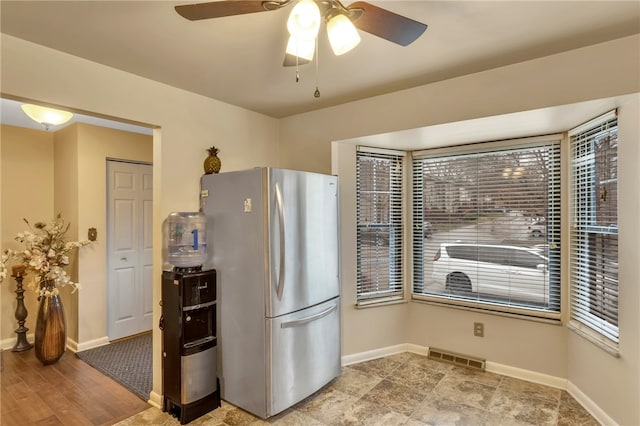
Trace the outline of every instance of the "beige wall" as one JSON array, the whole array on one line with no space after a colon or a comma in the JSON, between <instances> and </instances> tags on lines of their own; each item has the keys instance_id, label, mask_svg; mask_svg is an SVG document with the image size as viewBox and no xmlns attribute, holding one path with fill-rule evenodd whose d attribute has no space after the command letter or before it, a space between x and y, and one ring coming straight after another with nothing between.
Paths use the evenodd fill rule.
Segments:
<instances>
[{"instance_id":1,"label":"beige wall","mask_svg":"<svg viewBox=\"0 0 640 426\"><path fill-rule=\"evenodd\" d=\"M162 221L170 211L197 208L197 183L200 176L204 149L211 144L220 145L224 171L264 164L323 172L331 172L331 141L341 139L577 102L640 91L640 37L636 36L480 73L283 119L276 120L7 36L2 34L2 92L14 95L158 125L162 130L154 132L154 229L157 242ZM582 341L562 328L491 316L483 319L493 339L489 354L495 361L562 377L574 382L610 416L619 423L640 424L640 409L638 405L639 322L625 323L634 316L625 312L621 331L629 343L624 345L624 357L603 362L615 373L591 376L590 372L599 369L604 357L599 349ZM457 310L412 304L357 310L352 309L354 281L343 280L344 355L393 345L407 338L409 343L424 344L441 343L442 347L456 346L472 354L488 345L466 340L464 336L472 317ZM160 393L159 331L154 332L154 392ZM156 277L154 284L155 324L158 318L160 247L154 243ZM626 292L630 304L637 308L640 298L637 285ZM519 345L544 355L540 361L528 355L522 361ZM621 264L621 272L634 283L638 281L638 268L624 272ZM437 335L424 328L435 321L443 326ZM347 249L341 265L353 265L353 254ZM637 184L637 168L626 177ZM536 343L530 345L522 331L529 334ZM595 391L599 386L611 391Z\"/></svg>"},{"instance_id":2,"label":"beige wall","mask_svg":"<svg viewBox=\"0 0 640 426\"><path fill-rule=\"evenodd\" d=\"M640 251L640 160L640 94L635 101L621 106L618 110L618 190L619 198L618 213L619 237L618 243L619 277L619 358L614 358L574 333L568 332L568 377L571 383L591 398L620 425L640 425L640 284L640 263L638 259Z\"/></svg>"},{"instance_id":3,"label":"beige wall","mask_svg":"<svg viewBox=\"0 0 640 426\"><path fill-rule=\"evenodd\" d=\"M405 343L410 343L426 347L434 347L486 359L492 362L562 378L567 378L567 352L566 329L561 326L437 306L419 302L378 307L356 308L356 204L356 178L355 173L356 145L336 142L333 146L334 172L340 176L342 283L343 342L342 348L344 356ZM473 322L482 322L485 326L485 337L481 339L473 336ZM410 253L410 247L405 247L405 253ZM406 289L410 288L412 283L406 282Z\"/></svg>"},{"instance_id":4,"label":"beige wall","mask_svg":"<svg viewBox=\"0 0 640 426\"><path fill-rule=\"evenodd\" d=\"M19 247L13 243L13 236L26 228L22 216L34 221L49 221L59 212L71 226L67 234L70 240L86 239L88 227L97 227L99 239L93 244L81 250L72 257L68 271L73 279L81 283L81 291L72 294L69 289L61 291L67 322L67 334L73 347L75 343L86 344L92 340L107 339L106 292L106 158L121 159L150 163L153 155L153 142L151 136L82 124L73 124L54 133L8 126L2 126L3 147L2 162L7 163L4 169L7 174L3 180L2 195L6 202L6 211L2 212L3 229L8 233L3 236L3 247ZM2 330L0 340L9 341L15 339L15 295L11 294L15 287L12 282L11 286L3 286L3 296L2 322L6 326ZM34 295L27 293L25 298L29 314L26 325L33 333L37 309L37 303ZM43 192L35 197L24 197L27 190L33 193L37 191ZM40 210L43 213L31 218L32 214ZM22 178L18 180L15 176L27 176L28 180Z\"/></svg>"},{"instance_id":5,"label":"beige wall","mask_svg":"<svg viewBox=\"0 0 640 426\"><path fill-rule=\"evenodd\" d=\"M78 175L77 226L76 231L81 239L86 239L89 227L97 228L98 238L94 244L81 251L78 274L78 278L84 287L78 296L78 343L82 345L95 340L107 338L107 245L107 181L106 158L151 163L153 158L153 141L151 136L82 124L77 124L78 139L77 164Z\"/></svg>"},{"instance_id":6,"label":"beige wall","mask_svg":"<svg viewBox=\"0 0 640 426\"><path fill-rule=\"evenodd\" d=\"M54 133L54 157L53 161L54 173L54 195L53 204L54 214L60 213L70 226L67 236L69 240L78 241L77 225L78 221L78 193L77 189L79 178L77 160L78 142L77 125L73 124ZM65 289L61 294L65 312L68 339L74 342L78 340L78 324L77 320L78 304L78 292L71 293L70 289ZM67 269L70 276L75 281L83 284L78 275L77 250L70 258L70 263Z\"/></svg>"},{"instance_id":7,"label":"beige wall","mask_svg":"<svg viewBox=\"0 0 640 426\"><path fill-rule=\"evenodd\" d=\"M638 178L638 106L621 106L621 130L630 142L622 152L620 166L627 182L621 185L631 203L627 214L620 217L620 228L630 232L627 240L620 242L620 252L637 258L620 266L620 273L625 275L626 300L621 308L621 359L616 359L561 326L469 312L413 302L405 309L399 309L397 305L363 309L355 309L355 206L345 213L346 205L354 199L353 176L340 174L341 195L342 265L343 356L393 346L406 335L408 343L442 348L486 358L488 361L565 379L574 384L614 421L623 424L640 424L640 397L639 352L640 324L637 315L640 298L637 261L639 235L637 222ZM640 36L633 36L556 55L395 93L283 119L280 151L281 166L327 172L331 171L331 142L349 138L573 103L640 92ZM475 338L472 334L473 321L485 322L485 339ZM396 334L387 332L390 324L401 324ZM337 170L344 172L345 167L341 165Z\"/></svg>"},{"instance_id":8,"label":"beige wall","mask_svg":"<svg viewBox=\"0 0 640 426\"><path fill-rule=\"evenodd\" d=\"M355 166L356 147L348 144L333 144L330 154L333 159L331 172L339 176L340 224L342 331L342 354L347 355L370 351L380 348L408 343L410 339L410 322L408 305L405 303L359 309L355 307L357 267L356 262L356 179Z\"/></svg>"},{"instance_id":9,"label":"beige wall","mask_svg":"<svg viewBox=\"0 0 640 426\"><path fill-rule=\"evenodd\" d=\"M339 140L510 113L609 97L637 92L640 84L637 71L640 67L640 36L633 36L513 65L349 103L334 107L281 119L280 166L325 172L331 172L331 141Z\"/></svg>"},{"instance_id":10,"label":"beige wall","mask_svg":"<svg viewBox=\"0 0 640 426\"><path fill-rule=\"evenodd\" d=\"M53 134L49 132L2 125L0 129L0 160L2 173L0 177L1 187L0 194L2 208L0 212L2 248L21 249L21 245L13 240L16 234L26 229L25 218L32 223L51 220L53 216ZM17 327L14 315L16 307L15 281L9 277L0 286L2 327L0 331L0 341L11 346L15 343L14 331ZM36 293L28 289L24 294L28 315L26 325L32 334L35 329L35 319L37 315ZM34 278L28 275L23 282L24 288Z\"/></svg>"},{"instance_id":11,"label":"beige wall","mask_svg":"<svg viewBox=\"0 0 640 426\"><path fill-rule=\"evenodd\" d=\"M206 155L206 148L212 145L219 147L223 171L277 165L278 155L279 121L272 118L127 73L6 35L1 34L1 87L4 94L158 126L153 135L154 191L154 313L153 324L158 324L160 313L159 303L162 256L162 223L170 212L197 210L199 205L199 180L203 172L202 163ZM154 327L154 380L152 400L160 404L161 382L160 331ZM79 328L79 339L90 338L99 334L104 318L86 317L85 331ZM91 221L80 219L80 224L83 234Z\"/></svg>"}]
</instances>

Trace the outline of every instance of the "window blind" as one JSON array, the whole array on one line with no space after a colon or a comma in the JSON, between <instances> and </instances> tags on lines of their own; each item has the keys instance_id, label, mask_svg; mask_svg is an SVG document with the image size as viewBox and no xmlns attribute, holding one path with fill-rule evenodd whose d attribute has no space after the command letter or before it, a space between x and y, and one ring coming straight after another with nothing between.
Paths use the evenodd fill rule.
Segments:
<instances>
[{"instance_id":1,"label":"window blind","mask_svg":"<svg viewBox=\"0 0 640 426\"><path fill-rule=\"evenodd\" d=\"M535 143L519 141L471 145L462 150L424 151L413 158L413 263L414 271L413 298L503 312L559 319L560 309L560 146L559 140L536 140Z\"/></svg>"},{"instance_id":2,"label":"window blind","mask_svg":"<svg viewBox=\"0 0 640 426\"><path fill-rule=\"evenodd\" d=\"M372 301L382 298L403 297L403 280L402 255L403 239L402 210L403 154L382 152L378 150L370 151L360 148L357 153L356 175L357 211L357 302Z\"/></svg>"},{"instance_id":3,"label":"window blind","mask_svg":"<svg viewBox=\"0 0 640 426\"><path fill-rule=\"evenodd\" d=\"M571 165L570 180L571 214L570 254L570 311L570 319L578 323L578 327L587 327L598 338L604 337L615 344L618 340L618 265L617 186L617 120L615 112L611 112L569 132Z\"/></svg>"}]
</instances>

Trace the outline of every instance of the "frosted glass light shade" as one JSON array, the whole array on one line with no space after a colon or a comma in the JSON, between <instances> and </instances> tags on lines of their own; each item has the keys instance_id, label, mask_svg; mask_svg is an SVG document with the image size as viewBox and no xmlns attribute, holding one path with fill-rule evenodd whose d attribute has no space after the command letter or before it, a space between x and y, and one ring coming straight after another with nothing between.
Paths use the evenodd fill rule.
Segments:
<instances>
[{"instance_id":1,"label":"frosted glass light shade","mask_svg":"<svg viewBox=\"0 0 640 426\"><path fill-rule=\"evenodd\" d=\"M299 0L292 10L287 22L287 27L290 35L300 40L311 40L315 39L318 33L321 21L320 11L317 4L312 0Z\"/></svg>"},{"instance_id":2,"label":"frosted glass light shade","mask_svg":"<svg viewBox=\"0 0 640 426\"><path fill-rule=\"evenodd\" d=\"M300 40L294 37L295 36L290 36L287 44L286 53L310 61L313 59L315 51L315 39L307 40Z\"/></svg>"},{"instance_id":3,"label":"frosted glass light shade","mask_svg":"<svg viewBox=\"0 0 640 426\"><path fill-rule=\"evenodd\" d=\"M54 109L31 104L23 104L21 107L24 113L33 120L41 124L45 125L45 127L52 125L59 125L67 122L74 116L71 112Z\"/></svg>"},{"instance_id":4,"label":"frosted glass light shade","mask_svg":"<svg viewBox=\"0 0 640 426\"><path fill-rule=\"evenodd\" d=\"M329 40L333 51L335 55L341 55L349 51L359 44L361 39L356 28L350 20L343 14L337 14L330 18L327 23L327 31Z\"/></svg>"}]
</instances>

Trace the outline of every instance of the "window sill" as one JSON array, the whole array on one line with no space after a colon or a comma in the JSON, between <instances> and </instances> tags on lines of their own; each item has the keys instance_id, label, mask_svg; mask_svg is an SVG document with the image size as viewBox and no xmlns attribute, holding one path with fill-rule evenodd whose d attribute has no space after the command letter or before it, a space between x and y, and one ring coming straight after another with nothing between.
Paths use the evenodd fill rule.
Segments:
<instances>
[{"instance_id":1,"label":"window sill","mask_svg":"<svg viewBox=\"0 0 640 426\"><path fill-rule=\"evenodd\" d=\"M356 303L355 306L358 309L368 308L375 307L390 305L401 304L407 303L407 300L399 296L395 296L393 297L383 298L361 301Z\"/></svg>"},{"instance_id":2,"label":"window sill","mask_svg":"<svg viewBox=\"0 0 640 426\"><path fill-rule=\"evenodd\" d=\"M619 358L620 356L618 346L604 337L589 329L585 329L585 327L573 320L572 320L567 324L567 328L586 340L598 347L604 351L608 354L615 358Z\"/></svg>"}]
</instances>

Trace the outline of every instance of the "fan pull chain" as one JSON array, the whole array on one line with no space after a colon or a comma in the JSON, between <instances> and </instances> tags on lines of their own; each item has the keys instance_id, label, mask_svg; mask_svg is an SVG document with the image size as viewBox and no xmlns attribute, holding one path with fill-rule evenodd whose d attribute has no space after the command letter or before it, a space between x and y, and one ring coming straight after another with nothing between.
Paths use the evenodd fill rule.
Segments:
<instances>
[{"instance_id":1,"label":"fan pull chain","mask_svg":"<svg viewBox=\"0 0 640 426\"><path fill-rule=\"evenodd\" d=\"M316 55L316 59L315 63L316 67L316 86L314 94L315 99L320 97L320 92L318 87L319 73L318 71L319 67L319 54L318 43L318 39L316 36L315 42L316 46L315 47Z\"/></svg>"}]
</instances>

